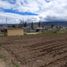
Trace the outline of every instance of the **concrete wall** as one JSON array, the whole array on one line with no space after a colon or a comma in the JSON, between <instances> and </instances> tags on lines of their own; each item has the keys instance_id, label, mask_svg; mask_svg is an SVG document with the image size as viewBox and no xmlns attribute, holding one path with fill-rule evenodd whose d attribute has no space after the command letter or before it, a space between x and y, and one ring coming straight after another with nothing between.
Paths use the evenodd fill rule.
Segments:
<instances>
[{"instance_id":1,"label":"concrete wall","mask_svg":"<svg viewBox=\"0 0 67 67\"><path fill-rule=\"evenodd\" d=\"M19 28L17 29L8 29L7 32L7 36L20 36L24 35L24 30Z\"/></svg>"}]
</instances>

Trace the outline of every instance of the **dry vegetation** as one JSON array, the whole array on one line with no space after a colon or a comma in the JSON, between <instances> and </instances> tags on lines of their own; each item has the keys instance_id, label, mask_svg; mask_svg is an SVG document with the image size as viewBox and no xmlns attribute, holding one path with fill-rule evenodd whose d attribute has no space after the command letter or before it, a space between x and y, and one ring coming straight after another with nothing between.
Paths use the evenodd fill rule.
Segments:
<instances>
[{"instance_id":1,"label":"dry vegetation","mask_svg":"<svg viewBox=\"0 0 67 67\"><path fill-rule=\"evenodd\" d=\"M7 54L6 57L8 56L10 59L10 64L13 64L14 66L15 67L67 67L67 35L65 34L54 34L50 35L52 34L49 35L45 34L47 35L41 34L37 35L35 35L31 36L33 35L27 36L28 35L21 37L0 37L0 48L6 50L8 52L9 56ZM9 62L8 58L7 59ZM9 65L8 67L10 67Z\"/></svg>"}]
</instances>

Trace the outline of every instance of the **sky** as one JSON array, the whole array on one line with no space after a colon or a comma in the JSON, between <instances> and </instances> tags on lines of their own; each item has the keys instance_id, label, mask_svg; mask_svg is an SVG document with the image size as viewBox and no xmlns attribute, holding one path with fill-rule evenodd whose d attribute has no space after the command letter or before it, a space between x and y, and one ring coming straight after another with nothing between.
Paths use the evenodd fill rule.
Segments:
<instances>
[{"instance_id":1,"label":"sky","mask_svg":"<svg viewBox=\"0 0 67 67\"><path fill-rule=\"evenodd\" d=\"M40 21L47 21L51 19L49 18L52 18L57 20L61 19L59 20L67 20L67 0L0 0L0 23L3 23L1 22L5 23L6 18L6 16L9 22L7 23L19 23L19 20L26 21L30 21L28 22L33 21L37 22ZM12 21L9 21L10 18Z\"/></svg>"}]
</instances>

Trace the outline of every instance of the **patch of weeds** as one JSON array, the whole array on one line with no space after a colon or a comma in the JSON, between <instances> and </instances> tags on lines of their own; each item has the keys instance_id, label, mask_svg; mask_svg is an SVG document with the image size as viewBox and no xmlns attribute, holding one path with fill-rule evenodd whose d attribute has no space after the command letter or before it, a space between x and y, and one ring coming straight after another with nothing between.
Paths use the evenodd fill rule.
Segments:
<instances>
[{"instance_id":1,"label":"patch of weeds","mask_svg":"<svg viewBox=\"0 0 67 67\"><path fill-rule=\"evenodd\" d=\"M15 64L15 67L19 67L19 65L17 64Z\"/></svg>"},{"instance_id":2,"label":"patch of weeds","mask_svg":"<svg viewBox=\"0 0 67 67\"><path fill-rule=\"evenodd\" d=\"M0 54L0 59L3 59L1 60L6 61L7 60L5 56Z\"/></svg>"},{"instance_id":3,"label":"patch of weeds","mask_svg":"<svg viewBox=\"0 0 67 67\"><path fill-rule=\"evenodd\" d=\"M0 55L0 58L4 58L6 56Z\"/></svg>"}]
</instances>

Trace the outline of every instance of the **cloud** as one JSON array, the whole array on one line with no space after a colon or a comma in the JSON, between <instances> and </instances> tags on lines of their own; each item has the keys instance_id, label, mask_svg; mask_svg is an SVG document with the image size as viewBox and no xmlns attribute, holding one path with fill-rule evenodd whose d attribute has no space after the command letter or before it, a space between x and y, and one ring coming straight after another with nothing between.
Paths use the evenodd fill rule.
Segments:
<instances>
[{"instance_id":1,"label":"cloud","mask_svg":"<svg viewBox=\"0 0 67 67\"><path fill-rule=\"evenodd\" d=\"M15 14L17 14L17 16L18 16L21 16L21 19L22 18L28 18L26 20L29 18L33 18L32 17L34 18L35 16L33 16L33 14L39 14L37 15L36 15L36 21L42 20L46 21L46 18L50 19L48 17L48 16L51 17L55 17L59 19L67 20L67 0L0 0L0 9L1 7L0 11L0 15L2 13L3 14L7 14L5 15L11 16L12 15L13 16ZM32 13L32 16L29 17L30 13L31 15ZM23 15L27 14L25 15L27 15L27 17ZM8 10L5 10L6 8ZM20 17L17 17L18 19ZM13 14L10 13L15 13ZM21 15L22 15L24 16L23 17L22 16ZM3 8L4 10L2 10ZM15 18L16 16L14 16ZM8 11L9 10L11 11ZM38 18L40 19L37 19Z\"/></svg>"},{"instance_id":2,"label":"cloud","mask_svg":"<svg viewBox=\"0 0 67 67\"><path fill-rule=\"evenodd\" d=\"M49 3L48 3L47 7L45 6L44 5L45 9L39 14L39 16L47 18L45 17L49 16L52 17L56 17L60 19L63 18L61 19L66 19L67 17L67 3L66 5L67 1L67 0L61 0L63 1L59 0L53 0Z\"/></svg>"},{"instance_id":3,"label":"cloud","mask_svg":"<svg viewBox=\"0 0 67 67\"><path fill-rule=\"evenodd\" d=\"M32 16L34 15L23 15L11 13L0 12L0 24L6 24L4 23L11 24L20 23L20 20L25 21L26 23L26 21L30 22L34 19L36 23L37 21L38 23L39 19L36 15ZM7 18L7 23L6 21ZM30 21L30 19L31 19L31 20Z\"/></svg>"}]
</instances>

